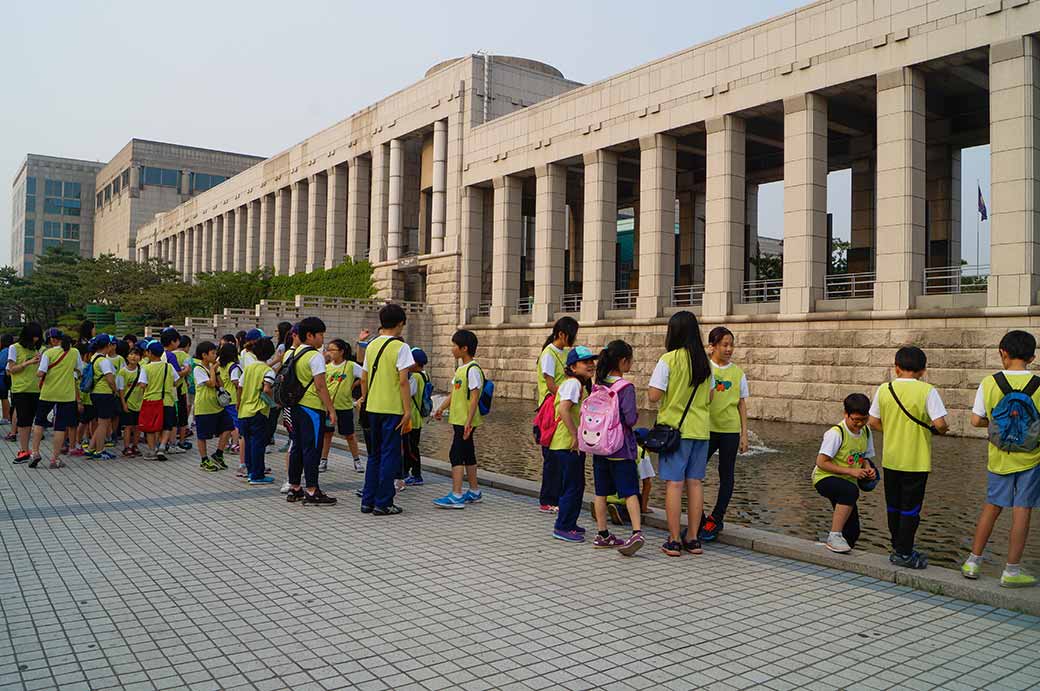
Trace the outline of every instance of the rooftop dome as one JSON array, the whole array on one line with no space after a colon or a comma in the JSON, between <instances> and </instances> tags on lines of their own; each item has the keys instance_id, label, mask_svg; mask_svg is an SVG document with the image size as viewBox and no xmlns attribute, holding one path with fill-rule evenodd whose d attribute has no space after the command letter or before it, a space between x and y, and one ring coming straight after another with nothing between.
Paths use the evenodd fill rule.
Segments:
<instances>
[{"instance_id":1,"label":"rooftop dome","mask_svg":"<svg viewBox=\"0 0 1040 691\"><path fill-rule=\"evenodd\" d=\"M546 63L525 58L501 55L491 55L492 67L496 63L504 63L557 78L564 79L563 73L556 68ZM426 71L424 77L428 77L441 70L465 58L459 57L442 61L434 65Z\"/></svg>"}]
</instances>

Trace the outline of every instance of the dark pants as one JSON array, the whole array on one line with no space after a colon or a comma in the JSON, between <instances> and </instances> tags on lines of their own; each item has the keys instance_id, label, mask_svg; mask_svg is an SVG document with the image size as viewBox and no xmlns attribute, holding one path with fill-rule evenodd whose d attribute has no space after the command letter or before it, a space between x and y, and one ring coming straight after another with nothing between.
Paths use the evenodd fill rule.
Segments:
<instances>
[{"instance_id":1,"label":"dark pants","mask_svg":"<svg viewBox=\"0 0 1040 691\"><path fill-rule=\"evenodd\" d=\"M422 476L420 449L421 428L417 429L413 429L405 438L403 443L404 449L404 474L417 478L421 478Z\"/></svg>"},{"instance_id":2,"label":"dark pants","mask_svg":"<svg viewBox=\"0 0 1040 691\"><path fill-rule=\"evenodd\" d=\"M825 477L816 483L815 487L818 493L829 500L833 508L839 505L849 505L853 507L852 512L842 529L842 533L850 547L854 547L861 533L861 529L857 503L859 495L859 488L855 483L836 477Z\"/></svg>"},{"instance_id":3,"label":"dark pants","mask_svg":"<svg viewBox=\"0 0 1040 691\"><path fill-rule=\"evenodd\" d=\"M928 476L928 472L916 472L902 471L884 468L883 478L888 522L893 550L900 555L908 555L913 551L916 532L920 522L920 515Z\"/></svg>"},{"instance_id":4,"label":"dark pants","mask_svg":"<svg viewBox=\"0 0 1040 691\"><path fill-rule=\"evenodd\" d=\"M369 412L368 417L370 445L368 449L365 478L361 502L362 506L380 508L392 506L395 494L394 481L398 475L402 466L402 443L400 430L396 427L401 421L401 415L381 414Z\"/></svg>"},{"instance_id":5,"label":"dark pants","mask_svg":"<svg viewBox=\"0 0 1040 691\"><path fill-rule=\"evenodd\" d=\"M239 421L243 438L244 456L250 479L255 480L263 479L265 472L265 453L267 437L268 419L264 416L258 414L251 417L240 418Z\"/></svg>"},{"instance_id":6,"label":"dark pants","mask_svg":"<svg viewBox=\"0 0 1040 691\"><path fill-rule=\"evenodd\" d=\"M555 524L555 529L561 531L573 531L577 525L577 519L580 514L585 483L585 454L571 450L551 450L547 452L552 455L560 470L562 479L562 488L559 500L559 510Z\"/></svg>"},{"instance_id":7,"label":"dark pants","mask_svg":"<svg viewBox=\"0 0 1040 691\"><path fill-rule=\"evenodd\" d=\"M735 481L735 466L737 454L739 449L740 433L728 433L710 432L708 455L709 460L718 450L719 458L719 485L717 498L712 511L712 515L718 523L722 523L733 493Z\"/></svg>"},{"instance_id":8,"label":"dark pants","mask_svg":"<svg viewBox=\"0 0 1040 691\"><path fill-rule=\"evenodd\" d=\"M282 408L278 407L270 409L269 415L266 419L266 423L265 436L266 434L265 444L271 443L277 430L278 424L282 414Z\"/></svg>"},{"instance_id":9,"label":"dark pants","mask_svg":"<svg viewBox=\"0 0 1040 691\"><path fill-rule=\"evenodd\" d=\"M303 475L308 487L318 488L318 468L322 443L322 431L324 424L324 412L300 405L294 405L291 409L293 430L291 436L291 444L289 457L288 478L291 485L300 485L301 475Z\"/></svg>"},{"instance_id":10,"label":"dark pants","mask_svg":"<svg viewBox=\"0 0 1040 691\"><path fill-rule=\"evenodd\" d=\"M559 464L553 453L546 447L542 447L543 466L539 502L543 506L559 506L561 486L561 472Z\"/></svg>"}]
</instances>

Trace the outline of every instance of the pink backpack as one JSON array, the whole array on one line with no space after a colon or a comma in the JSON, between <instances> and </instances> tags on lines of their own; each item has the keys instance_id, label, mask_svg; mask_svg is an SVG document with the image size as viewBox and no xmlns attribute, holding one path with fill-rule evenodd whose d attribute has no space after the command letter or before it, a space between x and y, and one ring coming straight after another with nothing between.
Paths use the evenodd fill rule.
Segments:
<instances>
[{"instance_id":1,"label":"pink backpack","mask_svg":"<svg viewBox=\"0 0 1040 691\"><path fill-rule=\"evenodd\" d=\"M536 443L544 447L548 447L551 442L560 420L556 416L555 406L556 396L552 393L548 393L536 412L536 415L533 421L533 433Z\"/></svg>"},{"instance_id":2,"label":"pink backpack","mask_svg":"<svg viewBox=\"0 0 1040 691\"><path fill-rule=\"evenodd\" d=\"M599 456L608 456L618 451L624 444L624 432L620 418L619 392L625 386L632 383L620 378L609 387L596 384L590 394L581 405L579 428L579 450Z\"/></svg>"}]
</instances>

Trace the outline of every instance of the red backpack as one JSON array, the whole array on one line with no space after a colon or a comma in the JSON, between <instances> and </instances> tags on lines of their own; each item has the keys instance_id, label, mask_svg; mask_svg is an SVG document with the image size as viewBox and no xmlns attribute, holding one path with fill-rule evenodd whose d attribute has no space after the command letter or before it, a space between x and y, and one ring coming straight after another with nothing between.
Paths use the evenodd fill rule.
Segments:
<instances>
[{"instance_id":1,"label":"red backpack","mask_svg":"<svg viewBox=\"0 0 1040 691\"><path fill-rule=\"evenodd\" d=\"M536 443L544 447L549 446L559 423L559 419L556 414L556 397L555 393L549 392L543 400L536 412L533 422L533 435Z\"/></svg>"}]
</instances>

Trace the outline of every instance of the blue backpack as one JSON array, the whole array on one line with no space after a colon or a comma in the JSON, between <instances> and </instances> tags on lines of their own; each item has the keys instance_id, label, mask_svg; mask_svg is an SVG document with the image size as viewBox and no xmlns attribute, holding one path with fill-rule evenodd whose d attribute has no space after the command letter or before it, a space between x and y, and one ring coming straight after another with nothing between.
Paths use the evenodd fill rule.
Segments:
<instances>
[{"instance_id":1,"label":"blue backpack","mask_svg":"<svg viewBox=\"0 0 1040 691\"><path fill-rule=\"evenodd\" d=\"M433 386L428 376L424 371L418 373L423 383L423 388L421 394L421 403L418 405L420 417L425 418L430 416L433 410L432 394L433 390Z\"/></svg>"},{"instance_id":2,"label":"blue backpack","mask_svg":"<svg viewBox=\"0 0 1040 691\"><path fill-rule=\"evenodd\" d=\"M79 387L81 392L86 393L90 393L94 388L94 364L100 356L97 356L89 360L88 364L84 369L82 373Z\"/></svg>"},{"instance_id":3,"label":"blue backpack","mask_svg":"<svg viewBox=\"0 0 1040 691\"><path fill-rule=\"evenodd\" d=\"M481 368L477 363L471 363L471 366L476 366L481 375L483 383L478 401L478 410L483 417L490 412L495 388L494 382L488 379ZM470 394L467 386L467 388L467 400ZM467 369L467 378L468 376L468 367Z\"/></svg>"},{"instance_id":4,"label":"blue backpack","mask_svg":"<svg viewBox=\"0 0 1040 691\"><path fill-rule=\"evenodd\" d=\"M1015 390L1002 371L994 374L994 381L1004 395L990 413L988 431L989 442L1001 450L1009 453L1034 451L1040 444L1040 414L1032 398L1040 386L1040 377L1033 376L1022 390Z\"/></svg>"}]
</instances>

